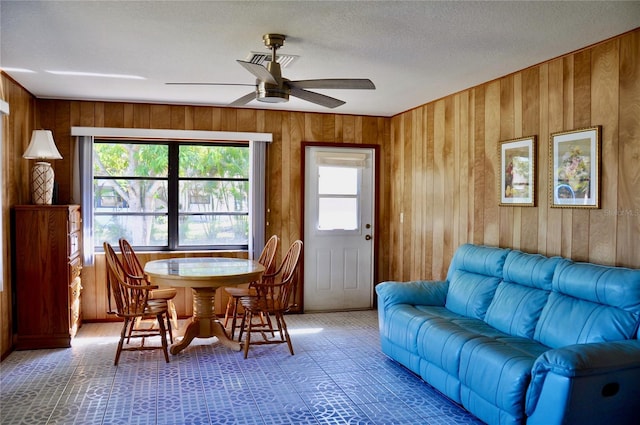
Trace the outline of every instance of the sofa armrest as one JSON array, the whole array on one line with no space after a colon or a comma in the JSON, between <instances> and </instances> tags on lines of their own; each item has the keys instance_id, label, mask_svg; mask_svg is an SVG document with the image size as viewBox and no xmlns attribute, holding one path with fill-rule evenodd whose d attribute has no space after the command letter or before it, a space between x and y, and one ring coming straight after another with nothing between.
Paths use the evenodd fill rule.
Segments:
<instances>
[{"instance_id":1,"label":"sofa armrest","mask_svg":"<svg viewBox=\"0 0 640 425\"><path fill-rule=\"evenodd\" d=\"M448 287L448 282L444 281L422 281L400 282L389 281L380 283L376 286L376 290L378 297L378 303L379 307L388 307L397 304L428 305L444 306Z\"/></svg>"},{"instance_id":2,"label":"sofa armrest","mask_svg":"<svg viewBox=\"0 0 640 425\"><path fill-rule=\"evenodd\" d=\"M536 360L532 369L531 382L527 391L526 408L527 417L549 410L548 401L557 407L562 405L565 409L555 409L563 412L581 411L584 416L590 415L593 420L603 414L601 401L606 400L608 405L613 405L614 399L616 405L625 406L640 395L640 353L640 340L635 340L618 341L572 345L547 351Z\"/></svg>"}]
</instances>

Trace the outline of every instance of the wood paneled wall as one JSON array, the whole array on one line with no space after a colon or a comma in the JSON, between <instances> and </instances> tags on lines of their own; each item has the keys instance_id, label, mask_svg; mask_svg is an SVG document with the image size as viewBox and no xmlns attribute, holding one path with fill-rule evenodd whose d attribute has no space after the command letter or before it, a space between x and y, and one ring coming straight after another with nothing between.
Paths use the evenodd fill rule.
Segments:
<instances>
[{"instance_id":1,"label":"wood paneled wall","mask_svg":"<svg viewBox=\"0 0 640 425\"><path fill-rule=\"evenodd\" d=\"M22 155L30 140L31 133L35 126L34 121L36 106L35 98L4 74L0 72L0 98L7 102L10 108L10 114L3 118L2 158L3 185L1 192L2 199L1 224L3 228L2 252L3 258L4 272L4 287L0 294L0 359L10 352L13 342L12 298L11 281L11 249L10 242L11 238L10 215L11 206L29 202L29 161L23 159Z\"/></svg>"},{"instance_id":2,"label":"wood paneled wall","mask_svg":"<svg viewBox=\"0 0 640 425\"><path fill-rule=\"evenodd\" d=\"M381 275L397 280L444 278L454 249L465 242L507 247L605 264L640 268L640 29L595 46L530 68L455 94L393 117L389 162L391 167L389 224L391 229L389 255L381 257L387 268ZM548 200L549 138L551 133L602 124L601 209L551 208ZM497 181L499 170L498 141L532 135L538 135L536 207L500 207Z\"/></svg>"},{"instance_id":3,"label":"wood paneled wall","mask_svg":"<svg viewBox=\"0 0 640 425\"><path fill-rule=\"evenodd\" d=\"M79 202L71 198L71 126L97 126L271 132L275 138L268 150L268 234L279 233L285 246L301 236L301 142L373 143L381 146L380 214L378 280L443 279L456 246L468 242L496 245L602 263L640 267L640 93L640 28L592 47L480 85L389 118L210 107L51 100L36 100L3 74L0 96L10 104L11 114L5 127L3 157L7 186L3 187L5 235L9 237L8 212L11 205L28 202L28 162L21 158L32 128L51 128L64 159L53 163L60 186L60 202ZM551 209L548 202L548 141L550 133L594 125L603 125L601 210ZM538 135L537 207L498 207L498 141L528 135ZM105 318L103 272L94 267L84 269L85 297L85 319ZM10 290L0 293L0 352L3 356L11 346ZM187 295L180 302L187 313Z\"/></svg>"},{"instance_id":4,"label":"wood paneled wall","mask_svg":"<svg viewBox=\"0 0 640 425\"><path fill-rule=\"evenodd\" d=\"M53 100L37 100L39 124L44 128L52 129L58 147L64 159L54 163L56 178L60 186L59 194L61 203L79 203L78 199L72 199L72 160L74 141L70 134L70 127L78 126L226 131L251 132L267 132L273 134L273 142L268 146L267 187L267 235L278 234L285 249L279 251L279 258L294 240L302 237L300 225L302 206L301 146L303 141L314 142L361 143L382 145L389 140L390 119L386 118L344 115L211 107ZM104 281L104 265L98 260L94 266L83 269L83 317L89 320L106 320L106 289ZM181 291L177 306L179 315L191 314L190 295ZM219 299L216 303L219 312L223 300Z\"/></svg>"}]
</instances>

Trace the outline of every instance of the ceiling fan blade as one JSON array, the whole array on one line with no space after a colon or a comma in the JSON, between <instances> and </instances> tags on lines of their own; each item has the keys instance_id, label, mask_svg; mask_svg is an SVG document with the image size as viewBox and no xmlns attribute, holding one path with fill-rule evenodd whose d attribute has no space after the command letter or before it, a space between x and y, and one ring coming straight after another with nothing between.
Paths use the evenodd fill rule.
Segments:
<instances>
[{"instance_id":1,"label":"ceiling fan blade","mask_svg":"<svg viewBox=\"0 0 640 425\"><path fill-rule=\"evenodd\" d=\"M295 86L290 86L290 95L294 96L307 101L313 103L326 107L331 108L335 108L342 105L347 103L343 101L332 97L302 89Z\"/></svg>"},{"instance_id":2,"label":"ceiling fan blade","mask_svg":"<svg viewBox=\"0 0 640 425\"><path fill-rule=\"evenodd\" d=\"M263 82L274 84L279 84L273 76L264 66L257 64L240 60L237 60L237 62L254 75L258 79Z\"/></svg>"},{"instance_id":3,"label":"ceiling fan blade","mask_svg":"<svg viewBox=\"0 0 640 425\"><path fill-rule=\"evenodd\" d=\"M248 103L256 98L256 96L255 92L251 92L237 99L228 105L229 106L242 106Z\"/></svg>"},{"instance_id":4,"label":"ceiling fan blade","mask_svg":"<svg viewBox=\"0 0 640 425\"><path fill-rule=\"evenodd\" d=\"M166 82L165 85L202 85L223 86L251 86L255 87L255 84L232 83L220 83L198 82Z\"/></svg>"},{"instance_id":5,"label":"ceiling fan blade","mask_svg":"<svg viewBox=\"0 0 640 425\"><path fill-rule=\"evenodd\" d=\"M313 79L311 80L306 80L290 81L288 82L291 87L295 87L303 89L375 89L375 86L371 80L367 79Z\"/></svg>"}]
</instances>

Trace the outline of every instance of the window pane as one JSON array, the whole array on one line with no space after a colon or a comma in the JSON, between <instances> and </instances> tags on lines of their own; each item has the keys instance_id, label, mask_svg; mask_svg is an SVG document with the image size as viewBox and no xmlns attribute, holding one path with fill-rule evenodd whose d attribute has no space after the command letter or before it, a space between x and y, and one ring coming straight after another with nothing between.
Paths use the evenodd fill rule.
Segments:
<instances>
[{"instance_id":1,"label":"window pane","mask_svg":"<svg viewBox=\"0 0 640 425\"><path fill-rule=\"evenodd\" d=\"M168 243L168 221L166 216L142 216L120 215L96 215L94 218L94 238L101 244L106 241L113 245L117 245L119 238L124 237L134 246L166 246Z\"/></svg>"},{"instance_id":2,"label":"window pane","mask_svg":"<svg viewBox=\"0 0 640 425\"><path fill-rule=\"evenodd\" d=\"M108 143L96 142L94 145L94 176L139 177L166 177L168 172L168 146L159 144L114 143Z\"/></svg>"},{"instance_id":3,"label":"window pane","mask_svg":"<svg viewBox=\"0 0 640 425\"><path fill-rule=\"evenodd\" d=\"M239 212L248 213L248 203L249 185L248 181L198 181L182 180L179 185L180 199L180 212Z\"/></svg>"},{"instance_id":4,"label":"window pane","mask_svg":"<svg viewBox=\"0 0 640 425\"><path fill-rule=\"evenodd\" d=\"M318 223L318 230L354 230L358 228L358 211L356 198L319 198Z\"/></svg>"},{"instance_id":5,"label":"window pane","mask_svg":"<svg viewBox=\"0 0 640 425\"><path fill-rule=\"evenodd\" d=\"M248 178L249 164L249 151L248 147L205 145L181 145L179 151L179 177L205 177L228 178Z\"/></svg>"},{"instance_id":6,"label":"window pane","mask_svg":"<svg viewBox=\"0 0 640 425\"><path fill-rule=\"evenodd\" d=\"M179 245L248 245L248 215L181 215L179 227Z\"/></svg>"},{"instance_id":7,"label":"window pane","mask_svg":"<svg viewBox=\"0 0 640 425\"><path fill-rule=\"evenodd\" d=\"M227 146L212 144L161 142L96 140L94 144L94 204L95 240L100 249L103 241L117 244L119 237L126 237L134 247L156 247L172 249L189 246L247 247L249 226L249 145ZM175 162L178 166L178 172L169 172L168 165ZM173 191L174 186L178 188L177 193ZM169 229L169 225L178 227Z\"/></svg>"},{"instance_id":8,"label":"window pane","mask_svg":"<svg viewBox=\"0 0 640 425\"><path fill-rule=\"evenodd\" d=\"M338 167L318 166L319 176L319 184L318 193L321 195L327 195L331 194L336 195L356 195L358 192L358 168L352 168Z\"/></svg>"},{"instance_id":9,"label":"window pane","mask_svg":"<svg viewBox=\"0 0 640 425\"><path fill-rule=\"evenodd\" d=\"M152 180L142 179L138 180L110 179L94 179L94 212L98 213L105 212L150 212L154 213L167 211L167 180Z\"/></svg>"}]
</instances>

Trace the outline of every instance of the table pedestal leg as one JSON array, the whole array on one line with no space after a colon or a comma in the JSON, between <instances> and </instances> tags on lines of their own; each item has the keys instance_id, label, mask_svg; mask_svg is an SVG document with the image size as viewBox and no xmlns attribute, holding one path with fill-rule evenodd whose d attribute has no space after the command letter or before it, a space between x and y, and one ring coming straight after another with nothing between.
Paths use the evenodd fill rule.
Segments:
<instances>
[{"instance_id":1,"label":"table pedestal leg","mask_svg":"<svg viewBox=\"0 0 640 425\"><path fill-rule=\"evenodd\" d=\"M189 345L194 338L206 338L217 337L220 342L227 347L235 351L240 351L241 347L240 343L229 339L224 328L216 316L214 300L215 296L215 288L193 288L193 317L186 329L182 340L172 345L170 351L174 355L178 353Z\"/></svg>"}]
</instances>

